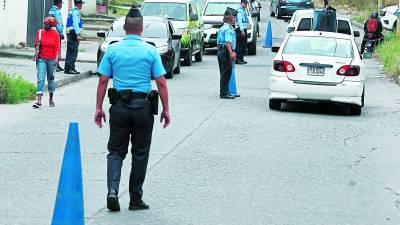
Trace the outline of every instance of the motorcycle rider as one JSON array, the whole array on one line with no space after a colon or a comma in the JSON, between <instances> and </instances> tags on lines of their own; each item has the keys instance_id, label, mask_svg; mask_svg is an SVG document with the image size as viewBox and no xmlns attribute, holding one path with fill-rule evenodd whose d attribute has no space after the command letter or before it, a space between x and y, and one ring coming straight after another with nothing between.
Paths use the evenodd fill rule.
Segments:
<instances>
[{"instance_id":1,"label":"motorcycle rider","mask_svg":"<svg viewBox=\"0 0 400 225\"><path fill-rule=\"evenodd\" d=\"M369 40L373 40L375 39L377 40L375 45L376 45L381 41L383 41L382 28L382 24L380 20L379 21L379 16L377 12L373 12L368 20L365 22L364 27L364 32L365 32L363 40L361 46L361 54L363 54L365 49L366 42Z\"/></svg>"}]
</instances>

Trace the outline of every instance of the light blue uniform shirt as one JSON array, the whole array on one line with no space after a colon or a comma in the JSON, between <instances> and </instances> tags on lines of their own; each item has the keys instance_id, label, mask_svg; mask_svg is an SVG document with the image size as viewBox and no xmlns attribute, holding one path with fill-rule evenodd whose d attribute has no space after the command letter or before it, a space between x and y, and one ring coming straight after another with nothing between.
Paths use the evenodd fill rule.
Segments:
<instances>
[{"instance_id":1,"label":"light blue uniform shirt","mask_svg":"<svg viewBox=\"0 0 400 225\"><path fill-rule=\"evenodd\" d=\"M248 24L249 22L248 18L248 14L246 10L246 9L241 6L240 6L237 11L238 11L238 12L236 20L238 24L238 26L241 32L245 31L244 30L244 25L242 24Z\"/></svg>"},{"instance_id":2,"label":"light blue uniform shirt","mask_svg":"<svg viewBox=\"0 0 400 225\"><path fill-rule=\"evenodd\" d=\"M110 45L102 59L98 69L98 73L106 77L113 77L113 86L117 91L130 89L134 92L140 92L149 93L151 90L151 77L156 78L163 76L166 72L162 63L161 58L154 46L149 44L142 40L140 36L134 35L127 35L123 40L117 43Z\"/></svg>"},{"instance_id":3,"label":"light blue uniform shirt","mask_svg":"<svg viewBox=\"0 0 400 225\"><path fill-rule=\"evenodd\" d=\"M217 44L220 45L226 45L226 42L230 42L233 50L234 49L236 48L236 36L234 28L229 24L228 23L224 23L224 25L219 29L217 39Z\"/></svg>"},{"instance_id":4,"label":"light blue uniform shirt","mask_svg":"<svg viewBox=\"0 0 400 225\"><path fill-rule=\"evenodd\" d=\"M53 5L51 9L49 11L49 15L53 17L57 20L58 23L56 27L57 30L60 35L63 35L63 29L64 29L62 17L61 11L57 6Z\"/></svg>"},{"instance_id":5,"label":"light blue uniform shirt","mask_svg":"<svg viewBox=\"0 0 400 225\"><path fill-rule=\"evenodd\" d=\"M69 12L67 20L66 28L67 26L67 32L69 32L72 30L74 30L76 34L76 35L80 35L83 26L83 22L79 10L75 5Z\"/></svg>"}]
</instances>

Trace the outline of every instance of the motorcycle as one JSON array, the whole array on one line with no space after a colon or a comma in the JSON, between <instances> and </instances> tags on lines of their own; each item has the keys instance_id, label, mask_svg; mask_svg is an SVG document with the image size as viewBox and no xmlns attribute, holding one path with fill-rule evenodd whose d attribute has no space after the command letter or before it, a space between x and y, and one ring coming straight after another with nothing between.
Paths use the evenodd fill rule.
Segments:
<instances>
[{"instance_id":1,"label":"motorcycle","mask_svg":"<svg viewBox=\"0 0 400 225\"><path fill-rule=\"evenodd\" d=\"M366 33L368 34L364 37L365 45L363 57L364 58L369 59L367 58L372 58L372 55L374 51L376 46L381 42L381 39L376 34L370 33Z\"/></svg>"}]
</instances>

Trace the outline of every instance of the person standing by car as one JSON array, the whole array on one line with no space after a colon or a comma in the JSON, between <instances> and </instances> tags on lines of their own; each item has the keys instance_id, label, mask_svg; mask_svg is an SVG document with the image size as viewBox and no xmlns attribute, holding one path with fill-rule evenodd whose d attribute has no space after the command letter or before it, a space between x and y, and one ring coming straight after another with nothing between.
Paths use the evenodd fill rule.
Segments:
<instances>
[{"instance_id":1,"label":"person standing by car","mask_svg":"<svg viewBox=\"0 0 400 225\"><path fill-rule=\"evenodd\" d=\"M65 69L64 74L80 74L75 67L75 63L77 58L79 45L81 39L81 35L83 23L81 16L80 11L84 2L81 0L74 0L75 5L70 11L68 15L66 27L67 31L67 48L65 65Z\"/></svg>"},{"instance_id":2,"label":"person standing by car","mask_svg":"<svg viewBox=\"0 0 400 225\"><path fill-rule=\"evenodd\" d=\"M140 36L143 31L143 18L138 9L133 6L128 13L125 19L124 29L127 36L121 41L110 46L107 50L98 68L98 72L101 76L98 83L96 109L94 117L95 123L101 128L106 118L102 106L109 79L113 76L113 88L109 89L108 96L112 105L110 109L110 134L108 143L107 168L107 185L108 189L107 200L107 208L112 211L119 211L120 207L118 199L118 195L122 164L128 152L129 141L131 140L132 165L129 182L129 191L130 197L129 210L140 210L149 209L148 205L142 200L143 192L142 188L145 178L152 136L154 117L158 108L158 95L152 97L151 84L151 78L155 79L163 106L160 122L165 121L163 127L167 129L171 120L169 113L168 92L166 80L164 76L166 72L156 48L142 40Z\"/></svg>"},{"instance_id":3,"label":"person standing by car","mask_svg":"<svg viewBox=\"0 0 400 225\"><path fill-rule=\"evenodd\" d=\"M373 12L370 17L364 24L364 37L361 46L361 54L363 54L365 49L365 47L367 40L372 39L377 39L376 44L377 44L382 40L383 40L382 30L383 30L381 21L379 20L379 16L377 12Z\"/></svg>"},{"instance_id":4,"label":"person standing by car","mask_svg":"<svg viewBox=\"0 0 400 225\"><path fill-rule=\"evenodd\" d=\"M46 76L47 75L48 88L49 94L49 106L54 107L55 105L53 96L54 96L55 87L54 72L55 67L57 63L60 50L60 37L58 32L53 29L57 24L57 21L52 17L46 17L43 23L44 24L43 29L37 31L34 45L36 48L38 44L39 48L38 57L36 62L37 72L37 102L33 104L33 108L42 108L42 99Z\"/></svg>"},{"instance_id":5,"label":"person standing by car","mask_svg":"<svg viewBox=\"0 0 400 225\"><path fill-rule=\"evenodd\" d=\"M63 41L64 39L64 29L61 11L60 9L61 9L63 4L62 0L54 0L54 4L50 10L49 11L49 16L53 17L57 20L57 24L56 28L60 36L60 43L62 39ZM59 61L57 61L57 68L56 70L57 72L65 70L60 66ZM58 58L58 59L59 60L60 59L60 55ZM61 50L60 53L61 55Z\"/></svg>"},{"instance_id":6,"label":"person standing by car","mask_svg":"<svg viewBox=\"0 0 400 225\"><path fill-rule=\"evenodd\" d=\"M233 63L237 60L235 51L236 43L236 39L235 32L233 26L235 23L235 18L237 11L231 8L227 8L224 14L224 25L219 29L217 38L218 54L218 59L220 74L220 98L233 99L236 97L230 94L228 88L229 82L231 78L232 72L232 67Z\"/></svg>"},{"instance_id":7,"label":"person standing by car","mask_svg":"<svg viewBox=\"0 0 400 225\"><path fill-rule=\"evenodd\" d=\"M257 36L260 37L261 37L260 34L259 21L260 23L260 13L261 5L256 1L258 0L250 0L250 1L252 12L258 12L257 21Z\"/></svg>"},{"instance_id":8,"label":"person standing by car","mask_svg":"<svg viewBox=\"0 0 400 225\"><path fill-rule=\"evenodd\" d=\"M247 4L248 4L247 0L241 0L241 6L238 8L237 21L238 26L236 28L236 32L237 46L235 51L237 56L236 62L234 63L239 64L247 64L247 63L244 59L244 55L246 50L247 44L247 29L244 28L244 25L249 23L248 15L247 10Z\"/></svg>"}]
</instances>

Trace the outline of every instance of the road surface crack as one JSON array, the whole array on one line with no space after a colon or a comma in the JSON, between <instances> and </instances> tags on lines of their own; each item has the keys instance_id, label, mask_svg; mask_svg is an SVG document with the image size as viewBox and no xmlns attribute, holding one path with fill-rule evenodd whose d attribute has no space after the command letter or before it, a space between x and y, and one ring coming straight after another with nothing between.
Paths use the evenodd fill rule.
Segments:
<instances>
[{"instance_id":1,"label":"road surface crack","mask_svg":"<svg viewBox=\"0 0 400 225\"><path fill-rule=\"evenodd\" d=\"M370 149L367 154L360 156L359 155L359 159L355 161L354 165L355 167L359 165L362 161L366 159L376 151L379 149L376 147L374 147Z\"/></svg>"}]
</instances>

